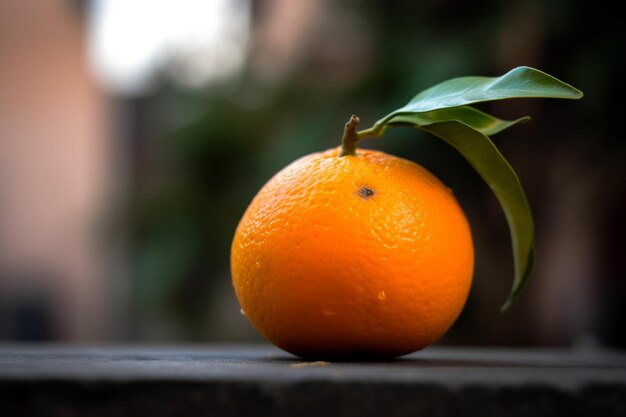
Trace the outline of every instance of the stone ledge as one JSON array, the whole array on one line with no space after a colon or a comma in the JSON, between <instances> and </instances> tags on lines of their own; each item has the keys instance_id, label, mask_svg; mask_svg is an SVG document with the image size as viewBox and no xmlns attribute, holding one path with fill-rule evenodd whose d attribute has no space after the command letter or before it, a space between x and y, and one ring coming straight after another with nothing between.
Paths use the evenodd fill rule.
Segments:
<instances>
[{"instance_id":1,"label":"stone ledge","mask_svg":"<svg viewBox=\"0 0 626 417\"><path fill-rule=\"evenodd\" d=\"M14 345L0 345L0 403L6 416L162 416L171 415L210 416L402 416L626 416L626 353L593 350L568 351L562 350L443 348L435 347L390 362L307 362L267 346L147 347L77 347Z\"/></svg>"}]
</instances>

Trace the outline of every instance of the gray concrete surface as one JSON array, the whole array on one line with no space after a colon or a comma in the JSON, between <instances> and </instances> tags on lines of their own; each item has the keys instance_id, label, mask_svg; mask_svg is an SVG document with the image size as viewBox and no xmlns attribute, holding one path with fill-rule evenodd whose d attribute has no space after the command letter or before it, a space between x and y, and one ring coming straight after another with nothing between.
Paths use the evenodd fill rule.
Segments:
<instances>
[{"instance_id":1,"label":"gray concrete surface","mask_svg":"<svg viewBox=\"0 0 626 417\"><path fill-rule=\"evenodd\" d=\"M215 345L191 347L77 347L22 345L0 345L0 416L331 416L626 416L626 353L591 349L585 350L485 349L433 347L397 360L385 362L325 362L305 361L268 346L237 346Z\"/></svg>"}]
</instances>

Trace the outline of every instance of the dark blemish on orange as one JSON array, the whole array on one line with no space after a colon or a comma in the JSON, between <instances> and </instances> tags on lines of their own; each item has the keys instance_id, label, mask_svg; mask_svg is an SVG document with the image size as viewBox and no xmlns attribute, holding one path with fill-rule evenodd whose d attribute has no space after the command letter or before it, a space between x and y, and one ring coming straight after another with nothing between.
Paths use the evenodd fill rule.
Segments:
<instances>
[{"instance_id":1,"label":"dark blemish on orange","mask_svg":"<svg viewBox=\"0 0 626 417\"><path fill-rule=\"evenodd\" d=\"M366 200L373 196L374 196L375 192L371 189L366 186L363 187L357 191L357 195Z\"/></svg>"}]
</instances>

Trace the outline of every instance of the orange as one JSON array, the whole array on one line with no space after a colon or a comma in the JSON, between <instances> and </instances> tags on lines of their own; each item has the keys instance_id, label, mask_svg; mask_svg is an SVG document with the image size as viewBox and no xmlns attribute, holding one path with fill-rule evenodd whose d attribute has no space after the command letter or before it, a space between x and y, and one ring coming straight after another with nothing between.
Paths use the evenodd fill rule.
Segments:
<instances>
[{"instance_id":1,"label":"orange","mask_svg":"<svg viewBox=\"0 0 626 417\"><path fill-rule=\"evenodd\" d=\"M468 296L473 273L474 255L470 228L463 212L450 189L424 168L412 162L377 151L360 149L354 156L340 156L338 148L303 157L286 167L265 184L247 209L235 233L231 254L233 285L244 313L258 330L278 347L299 356L317 358L394 357L421 349L433 343L447 331L460 313Z\"/></svg>"}]
</instances>

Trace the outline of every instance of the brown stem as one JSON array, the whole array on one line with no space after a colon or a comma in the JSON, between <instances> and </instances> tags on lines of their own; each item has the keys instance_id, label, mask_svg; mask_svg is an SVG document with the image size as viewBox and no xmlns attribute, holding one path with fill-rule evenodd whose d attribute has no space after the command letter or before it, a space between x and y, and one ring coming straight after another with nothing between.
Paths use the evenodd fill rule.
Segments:
<instances>
[{"instance_id":1,"label":"brown stem","mask_svg":"<svg viewBox=\"0 0 626 417\"><path fill-rule=\"evenodd\" d=\"M342 139L342 146L341 151L339 155L341 157L349 155L353 156L356 155L356 145L359 140L356 129L360 120L356 115L352 115L349 121L346 123Z\"/></svg>"}]
</instances>

